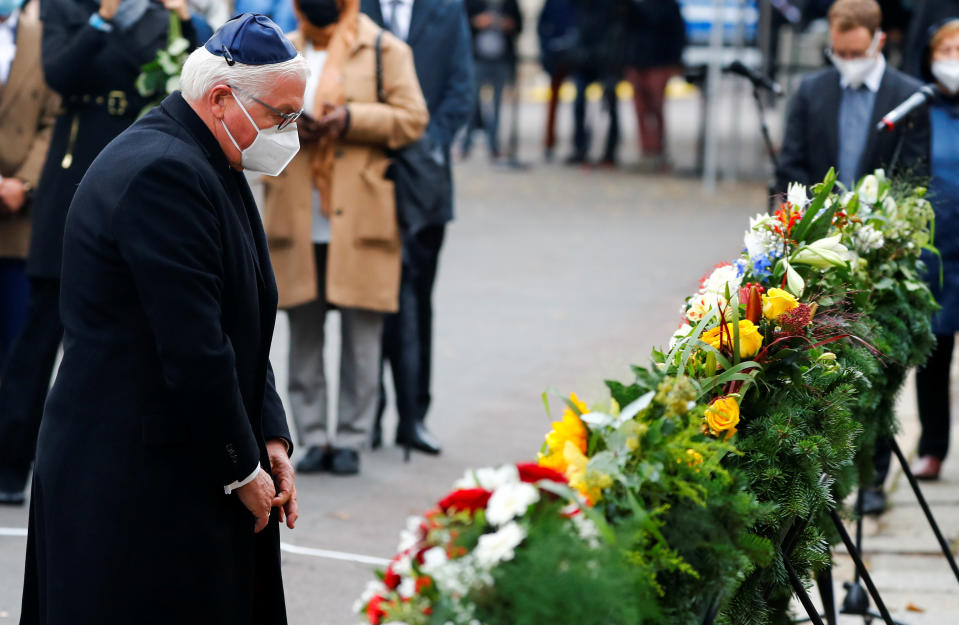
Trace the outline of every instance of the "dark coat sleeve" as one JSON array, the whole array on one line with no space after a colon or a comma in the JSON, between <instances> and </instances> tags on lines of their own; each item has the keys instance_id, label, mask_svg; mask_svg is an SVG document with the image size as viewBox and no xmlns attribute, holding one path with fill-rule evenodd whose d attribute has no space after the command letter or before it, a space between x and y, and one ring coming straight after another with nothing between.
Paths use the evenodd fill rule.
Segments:
<instances>
[{"instance_id":1,"label":"dark coat sleeve","mask_svg":"<svg viewBox=\"0 0 959 625\"><path fill-rule=\"evenodd\" d=\"M920 184L925 184L925 179L931 175L931 130L928 109L924 109L914 114L910 123L904 129L903 144L895 174L901 174L908 179Z\"/></svg>"},{"instance_id":2,"label":"dark coat sleeve","mask_svg":"<svg viewBox=\"0 0 959 625\"><path fill-rule=\"evenodd\" d=\"M204 182L197 172L172 159L153 163L137 174L126 190L111 221L119 251L129 267L154 338L164 381L175 405L193 433L209 449L217 481L225 485L247 477L260 461L258 446L239 388L234 349L221 324L224 302L220 223L216 208L203 193Z\"/></svg>"},{"instance_id":3,"label":"dark coat sleeve","mask_svg":"<svg viewBox=\"0 0 959 625\"><path fill-rule=\"evenodd\" d=\"M90 63L96 60L106 45L110 34L81 21L77 9L70 10L65 7L60 6L61 2L53 0L44 0L43 9L42 57L44 74L47 83L56 91L62 94L74 93L83 79L84 72L78 71L80 63ZM89 71L103 71L103 68L90 67Z\"/></svg>"},{"instance_id":4,"label":"dark coat sleeve","mask_svg":"<svg viewBox=\"0 0 959 625\"><path fill-rule=\"evenodd\" d=\"M807 81L803 81L789 105L783 141L779 157L779 165L776 172L776 192L784 192L789 182L798 182L806 185L810 184L811 175L809 169L809 128L807 127L809 90Z\"/></svg>"},{"instance_id":5,"label":"dark coat sleeve","mask_svg":"<svg viewBox=\"0 0 959 625\"><path fill-rule=\"evenodd\" d=\"M449 52L451 59L447 65L448 73L444 82L443 94L439 104L431 111L427 133L433 142L446 148L451 146L456 133L468 120L473 111L474 103L474 73L471 34L465 10L459 5L458 27Z\"/></svg>"},{"instance_id":6,"label":"dark coat sleeve","mask_svg":"<svg viewBox=\"0 0 959 625\"><path fill-rule=\"evenodd\" d=\"M286 442L289 455L292 455L294 446L281 400L276 390L275 378L271 363L267 362L267 376L263 407L262 421L263 435L266 440L279 438Z\"/></svg>"}]
</instances>

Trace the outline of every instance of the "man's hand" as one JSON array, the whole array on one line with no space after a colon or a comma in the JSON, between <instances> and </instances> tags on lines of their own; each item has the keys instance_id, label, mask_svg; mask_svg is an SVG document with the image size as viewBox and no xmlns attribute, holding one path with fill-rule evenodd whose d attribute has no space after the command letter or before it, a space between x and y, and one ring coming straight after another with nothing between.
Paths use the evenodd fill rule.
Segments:
<instances>
[{"instance_id":1,"label":"man's hand","mask_svg":"<svg viewBox=\"0 0 959 625\"><path fill-rule=\"evenodd\" d=\"M191 16L187 0L160 0L166 9L175 12L181 21L189 20Z\"/></svg>"},{"instance_id":2,"label":"man's hand","mask_svg":"<svg viewBox=\"0 0 959 625\"><path fill-rule=\"evenodd\" d=\"M490 12L484 12L474 16L471 21L473 26L478 30L482 30L488 28L493 25L497 14Z\"/></svg>"},{"instance_id":3,"label":"man's hand","mask_svg":"<svg viewBox=\"0 0 959 625\"><path fill-rule=\"evenodd\" d=\"M272 439L267 442L267 449L270 460L272 474L278 491L272 501L271 506L278 508L280 522L286 521L288 528L293 529L298 516L298 508L293 465L290 460L287 451L286 443L280 439Z\"/></svg>"},{"instance_id":4,"label":"man's hand","mask_svg":"<svg viewBox=\"0 0 959 625\"><path fill-rule=\"evenodd\" d=\"M252 513L256 520L253 532L258 533L264 529L268 523L275 491L273 480L267 472L260 470L253 481L241 487L235 491L243 505Z\"/></svg>"},{"instance_id":5,"label":"man's hand","mask_svg":"<svg viewBox=\"0 0 959 625\"><path fill-rule=\"evenodd\" d=\"M101 0L100 2L99 15L105 20L112 20L116 13L121 0Z\"/></svg>"},{"instance_id":6,"label":"man's hand","mask_svg":"<svg viewBox=\"0 0 959 625\"><path fill-rule=\"evenodd\" d=\"M340 137L346 131L348 116L346 106L335 107L317 121L317 124L321 131L328 133L336 137Z\"/></svg>"},{"instance_id":7,"label":"man's hand","mask_svg":"<svg viewBox=\"0 0 959 625\"><path fill-rule=\"evenodd\" d=\"M15 214L21 210L26 200L26 186L22 180L10 177L4 177L0 183L0 208L4 213Z\"/></svg>"},{"instance_id":8,"label":"man's hand","mask_svg":"<svg viewBox=\"0 0 959 625\"><path fill-rule=\"evenodd\" d=\"M316 120L305 113L296 121L296 126L299 139L301 144L307 144L312 143L320 139L324 134L321 130Z\"/></svg>"}]
</instances>

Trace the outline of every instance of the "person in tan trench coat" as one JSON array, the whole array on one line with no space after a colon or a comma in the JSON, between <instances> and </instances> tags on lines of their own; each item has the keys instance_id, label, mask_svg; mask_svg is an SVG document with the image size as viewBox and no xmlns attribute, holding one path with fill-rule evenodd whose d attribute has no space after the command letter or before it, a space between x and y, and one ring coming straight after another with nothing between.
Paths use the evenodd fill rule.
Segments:
<instances>
[{"instance_id":1,"label":"person in tan trench coat","mask_svg":"<svg viewBox=\"0 0 959 625\"><path fill-rule=\"evenodd\" d=\"M13 58L0 60L0 64L10 64L0 68L0 367L9 347L26 314L27 284L25 265L30 236L30 199L38 183L49 144L52 128L60 98L46 85L42 72L38 71L41 58L41 27L37 2L33 1L7 15L0 15L0 40L8 36L13 44Z\"/></svg>"},{"instance_id":2,"label":"person in tan trench coat","mask_svg":"<svg viewBox=\"0 0 959 625\"><path fill-rule=\"evenodd\" d=\"M290 403L300 442L307 451L297 468L302 473L325 471L348 475L359 471L359 450L368 443L377 403L383 314L397 311L401 266L401 245L393 182L388 178L389 152L418 140L428 124L428 111L415 74L411 51L406 44L386 32L381 39L384 102L377 101L375 43L381 29L358 11L356 0L297 0L296 5L302 28L289 37L307 59L312 71L304 102L307 114L299 122L302 149L279 177L264 179L264 219L282 308L287 310L290 323ZM323 356L325 312L332 304L340 310L342 331L337 427L332 439L327 432L328 407Z\"/></svg>"}]
</instances>

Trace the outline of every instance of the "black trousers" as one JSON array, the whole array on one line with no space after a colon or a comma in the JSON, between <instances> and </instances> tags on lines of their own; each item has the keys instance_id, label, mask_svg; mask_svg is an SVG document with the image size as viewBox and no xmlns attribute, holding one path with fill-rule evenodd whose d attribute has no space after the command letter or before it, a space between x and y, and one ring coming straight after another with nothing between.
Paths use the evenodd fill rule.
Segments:
<instances>
[{"instance_id":1,"label":"black trousers","mask_svg":"<svg viewBox=\"0 0 959 625\"><path fill-rule=\"evenodd\" d=\"M59 346L63 336L63 328L59 313L59 280L31 278L27 320L14 343L0 378L0 471L5 483L25 485L34 456L41 418Z\"/></svg>"},{"instance_id":2,"label":"black trousers","mask_svg":"<svg viewBox=\"0 0 959 625\"><path fill-rule=\"evenodd\" d=\"M412 235L403 235L403 261L398 313L387 315L384 323L383 344L383 362L389 364L395 389L400 433L425 419L431 400L432 320L432 293L438 266L439 255L445 235L445 225L425 227ZM377 428L386 406L385 390L381 384L380 400L377 415Z\"/></svg>"},{"instance_id":3,"label":"black trousers","mask_svg":"<svg viewBox=\"0 0 959 625\"><path fill-rule=\"evenodd\" d=\"M955 334L936 335L937 344L926 364L917 370L916 379L919 418L921 425L921 435L919 440L918 451L920 456L931 455L941 460L945 459L948 451L950 434L950 423L949 378L952 354L955 342Z\"/></svg>"}]
</instances>

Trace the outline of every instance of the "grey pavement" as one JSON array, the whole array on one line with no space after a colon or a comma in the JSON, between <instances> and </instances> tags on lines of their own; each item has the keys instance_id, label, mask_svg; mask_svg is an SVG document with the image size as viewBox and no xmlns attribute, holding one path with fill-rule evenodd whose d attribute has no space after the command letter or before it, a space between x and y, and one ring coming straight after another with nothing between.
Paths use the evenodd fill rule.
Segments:
<instances>
[{"instance_id":1,"label":"grey pavement","mask_svg":"<svg viewBox=\"0 0 959 625\"><path fill-rule=\"evenodd\" d=\"M760 184L722 185L717 193L705 194L696 180L640 175L628 168L615 171L590 171L537 163L522 174L486 165L480 140L473 160L457 167L458 218L448 231L437 287L434 398L428 424L445 445L438 459L417 454L406 464L395 446L362 455L362 474L356 477L302 476L298 479L302 517L295 531L283 531L284 542L301 547L384 558L392 557L405 517L428 509L467 468L533 459L550 424L539 395L548 387L577 392L587 401L605 398L604 378L627 379L629 363L647 363L650 347L664 343L678 325L678 307L704 273L739 250L747 218L766 206ZM894 508L878 527L879 536L899 532L888 549L876 538L869 553L881 584L895 594L895 608L903 611L909 602L929 610L907 623L958 623L959 617L945 563L921 542L922 528L909 514L911 505L898 488L893 494ZM291 625L338 625L358 622L350 607L372 575L372 566L328 557L283 553L288 608ZM0 621L17 621L23 568L24 537L0 535ZM937 510L944 515L959 504L959 461L950 458L944 483L936 487ZM694 103L684 102L670 110L676 145L689 146L694 135ZM539 109L523 106L523 155L538 157ZM272 358L280 386L286 378L287 330L281 314ZM0 528L25 528L25 509L0 509ZM623 107L627 141L624 162L635 158L630 110ZM947 532L954 540L959 534L955 513ZM385 433L391 434L396 416L389 414ZM915 548L898 549L908 538L917 540ZM742 149L756 155L758 144L752 143ZM676 159L692 162L686 149ZM910 583L896 575L908 569Z\"/></svg>"}]
</instances>

